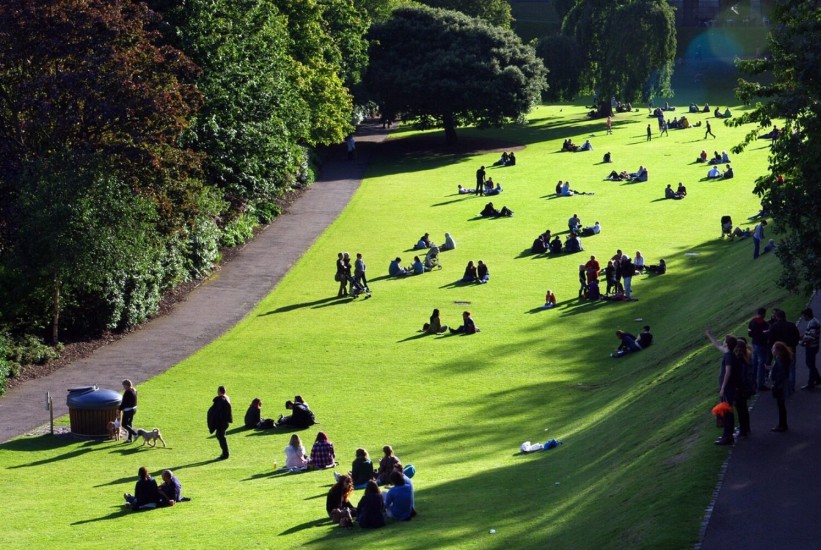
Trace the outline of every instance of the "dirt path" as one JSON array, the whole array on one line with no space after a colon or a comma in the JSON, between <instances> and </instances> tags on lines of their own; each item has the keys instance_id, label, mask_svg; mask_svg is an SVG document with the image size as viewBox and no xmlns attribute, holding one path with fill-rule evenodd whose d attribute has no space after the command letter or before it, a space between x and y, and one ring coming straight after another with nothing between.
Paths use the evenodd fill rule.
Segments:
<instances>
[{"instance_id":1,"label":"dirt path","mask_svg":"<svg viewBox=\"0 0 821 550\"><path fill-rule=\"evenodd\" d=\"M70 387L93 385L118 390L122 379L129 378L138 384L169 369L231 328L273 289L290 268L312 244L320 233L338 216L360 184L374 145L384 140L387 133L375 125L362 125L357 133L357 159L346 161L344 145L334 150L335 156L324 165L320 180L311 186L287 211L246 245L237 256L193 291L169 313L145 324L142 329L96 350L91 356L77 361L49 375L22 383L0 398L0 443L48 422L48 413L44 407L46 391L54 397L55 417L68 413L65 401L66 391Z\"/></svg>"}]
</instances>

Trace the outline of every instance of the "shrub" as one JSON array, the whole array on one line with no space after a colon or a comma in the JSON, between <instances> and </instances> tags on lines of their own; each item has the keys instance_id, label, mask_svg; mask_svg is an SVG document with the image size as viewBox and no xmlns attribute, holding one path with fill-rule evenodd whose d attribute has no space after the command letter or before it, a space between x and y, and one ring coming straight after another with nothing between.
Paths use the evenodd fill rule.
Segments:
<instances>
[{"instance_id":1,"label":"shrub","mask_svg":"<svg viewBox=\"0 0 821 550\"><path fill-rule=\"evenodd\" d=\"M250 212L246 212L228 223L223 229L223 233L221 239L222 246L231 247L236 247L248 241L253 235L253 228L258 225L256 216Z\"/></svg>"}]
</instances>

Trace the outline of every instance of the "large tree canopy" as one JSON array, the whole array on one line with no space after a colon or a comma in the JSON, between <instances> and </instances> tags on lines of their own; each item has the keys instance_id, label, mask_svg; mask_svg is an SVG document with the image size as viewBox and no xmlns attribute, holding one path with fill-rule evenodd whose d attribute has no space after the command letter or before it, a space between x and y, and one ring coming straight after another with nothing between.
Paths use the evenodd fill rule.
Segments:
<instances>
[{"instance_id":1,"label":"large tree canopy","mask_svg":"<svg viewBox=\"0 0 821 550\"><path fill-rule=\"evenodd\" d=\"M563 33L574 37L585 57L584 83L589 87L598 91L601 97L617 96L626 101L651 98L659 93L669 93L669 88L676 48L676 34L674 10L666 0L579 0L567 14L563 23Z\"/></svg>"},{"instance_id":2,"label":"large tree canopy","mask_svg":"<svg viewBox=\"0 0 821 550\"><path fill-rule=\"evenodd\" d=\"M467 124L483 126L499 126L528 112L545 86L545 69L531 46L524 45L512 31L495 27L457 12L422 7L396 9L389 20L372 28L371 64L366 77L366 83L386 113L399 113L424 125L444 127L448 142L456 141L456 127Z\"/></svg>"},{"instance_id":3,"label":"large tree canopy","mask_svg":"<svg viewBox=\"0 0 821 550\"><path fill-rule=\"evenodd\" d=\"M765 75L768 84L752 81L740 81L737 93L741 102L750 103L758 100L755 109L735 119L734 124L758 123L759 128L769 128L775 118L785 119L779 135L773 143L769 161L769 172L756 180L755 192L761 196L765 208L776 222L774 229L779 238L776 253L783 265L781 284L790 289L810 291L821 288L821 197L818 191L821 178L821 65L817 45L821 40L821 12L813 0L780 0L774 5L772 15L774 30L769 37L772 57L741 62L740 68L750 76ZM760 135L757 129L750 133L744 143L734 149L737 153ZM778 176L783 176L783 183L779 183Z\"/></svg>"},{"instance_id":4,"label":"large tree canopy","mask_svg":"<svg viewBox=\"0 0 821 550\"><path fill-rule=\"evenodd\" d=\"M457 11L461 12L472 17L477 17L492 25L509 28L512 22L512 17L510 4L508 0L419 0L420 3L431 7Z\"/></svg>"}]
</instances>

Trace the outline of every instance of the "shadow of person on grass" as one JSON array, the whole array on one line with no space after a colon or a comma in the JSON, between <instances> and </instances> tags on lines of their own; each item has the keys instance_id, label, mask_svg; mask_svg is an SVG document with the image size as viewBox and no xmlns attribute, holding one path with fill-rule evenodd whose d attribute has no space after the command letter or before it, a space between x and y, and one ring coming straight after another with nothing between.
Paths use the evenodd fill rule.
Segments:
<instances>
[{"instance_id":1,"label":"shadow of person on grass","mask_svg":"<svg viewBox=\"0 0 821 550\"><path fill-rule=\"evenodd\" d=\"M278 313L284 313L303 308L320 305L328 302L337 300L340 297L332 296L309 302L305 302L283 306L274 310L262 313L257 316L266 316Z\"/></svg>"},{"instance_id":2,"label":"shadow of person on grass","mask_svg":"<svg viewBox=\"0 0 821 550\"><path fill-rule=\"evenodd\" d=\"M319 519L313 520L302 523L287 529L279 534L279 536L284 536L288 535L307 529L314 527L319 527L331 523L331 518L321 518Z\"/></svg>"},{"instance_id":3,"label":"shadow of person on grass","mask_svg":"<svg viewBox=\"0 0 821 550\"><path fill-rule=\"evenodd\" d=\"M118 505L116 510L104 516L83 520L77 521L70 524L73 525L80 525L95 522L107 520L116 519L130 514L130 510L126 509L123 505Z\"/></svg>"}]
</instances>

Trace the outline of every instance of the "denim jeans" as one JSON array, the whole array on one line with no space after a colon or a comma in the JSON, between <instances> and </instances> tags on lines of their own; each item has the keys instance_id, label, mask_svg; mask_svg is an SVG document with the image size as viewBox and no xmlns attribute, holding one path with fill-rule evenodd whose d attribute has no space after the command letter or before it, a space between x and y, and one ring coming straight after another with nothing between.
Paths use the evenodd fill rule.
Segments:
<instances>
[{"instance_id":1,"label":"denim jeans","mask_svg":"<svg viewBox=\"0 0 821 550\"><path fill-rule=\"evenodd\" d=\"M757 385L760 388L765 385L766 373L765 365L767 358L767 346L760 344L752 344L752 366L756 369Z\"/></svg>"}]
</instances>

